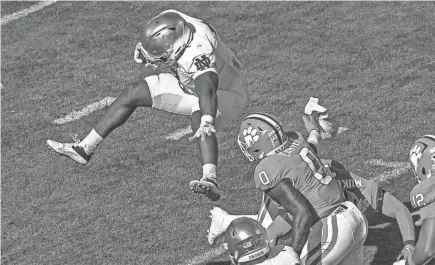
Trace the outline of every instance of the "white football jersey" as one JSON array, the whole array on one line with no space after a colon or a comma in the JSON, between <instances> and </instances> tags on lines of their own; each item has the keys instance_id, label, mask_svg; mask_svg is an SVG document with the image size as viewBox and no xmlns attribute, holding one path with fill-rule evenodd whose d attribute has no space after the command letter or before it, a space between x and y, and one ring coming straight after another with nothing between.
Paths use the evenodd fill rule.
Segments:
<instances>
[{"instance_id":1,"label":"white football jersey","mask_svg":"<svg viewBox=\"0 0 435 265\"><path fill-rule=\"evenodd\" d=\"M297 264L295 258L295 254L293 250L291 250L291 248L287 246L277 246L273 248L272 249L268 258L268 259L257 265L292 265Z\"/></svg>"},{"instance_id":2,"label":"white football jersey","mask_svg":"<svg viewBox=\"0 0 435 265\"><path fill-rule=\"evenodd\" d=\"M178 79L181 86L184 91L191 94L195 94L194 79L203 73L210 71L217 73L219 78L218 90L230 90L234 88L239 87L242 79L241 72L241 64L235 55L233 51L229 48L221 41L214 28L201 20L189 16L175 10L168 10L164 12L176 12L195 28L195 32L191 41L177 62L176 69L172 69L173 73Z\"/></svg>"}]
</instances>

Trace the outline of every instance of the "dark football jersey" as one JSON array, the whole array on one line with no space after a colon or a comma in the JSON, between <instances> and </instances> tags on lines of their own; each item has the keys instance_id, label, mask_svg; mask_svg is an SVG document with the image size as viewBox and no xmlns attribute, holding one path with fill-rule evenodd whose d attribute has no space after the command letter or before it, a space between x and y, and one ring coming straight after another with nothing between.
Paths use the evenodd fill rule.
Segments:
<instances>
[{"instance_id":1,"label":"dark football jersey","mask_svg":"<svg viewBox=\"0 0 435 265\"><path fill-rule=\"evenodd\" d=\"M278 154L273 155L265 158L259 163L255 171L254 179L256 187L261 191L265 192L277 186L284 179L289 179L294 187L300 191L305 196L317 213L320 216L327 211L336 207L345 200L343 191L335 178L331 177L331 173L322 163L311 148L309 144L301 134L293 132L297 135L294 139L293 143L286 149Z\"/></svg>"},{"instance_id":2,"label":"dark football jersey","mask_svg":"<svg viewBox=\"0 0 435 265\"><path fill-rule=\"evenodd\" d=\"M435 177L431 178L427 179L416 185L413 189L410 194L410 198L411 204L414 208L420 208L420 214L421 220L428 218L435 218Z\"/></svg>"}]
</instances>

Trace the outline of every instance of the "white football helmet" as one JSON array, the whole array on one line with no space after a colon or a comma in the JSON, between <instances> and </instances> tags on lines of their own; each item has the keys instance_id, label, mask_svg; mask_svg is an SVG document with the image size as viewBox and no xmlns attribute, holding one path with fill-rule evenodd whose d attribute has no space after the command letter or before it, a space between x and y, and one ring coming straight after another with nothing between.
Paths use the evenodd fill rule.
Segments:
<instances>
[{"instance_id":1,"label":"white football helmet","mask_svg":"<svg viewBox=\"0 0 435 265\"><path fill-rule=\"evenodd\" d=\"M141 53L146 60L146 65L155 68L165 68L171 65L181 56L185 49L189 44L193 36L195 30L193 26L187 22L180 14L172 10L170 11L166 11L151 19L146 25L140 42L137 46Z\"/></svg>"}]
</instances>

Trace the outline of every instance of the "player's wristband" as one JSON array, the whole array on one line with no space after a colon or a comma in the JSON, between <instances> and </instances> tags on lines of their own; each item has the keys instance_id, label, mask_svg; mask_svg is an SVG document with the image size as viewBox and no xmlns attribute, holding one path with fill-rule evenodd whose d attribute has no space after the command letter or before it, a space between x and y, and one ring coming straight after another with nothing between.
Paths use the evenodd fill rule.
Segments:
<instances>
[{"instance_id":1,"label":"player's wristband","mask_svg":"<svg viewBox=\"0 0 435 265\"><path fill-rule=\"evenodd\" d=\"M205 115L201 116L201 124L209 123L213 124L214 122L214 118L210 115Z\"/></svg>"},{"instance_id":2,"label":"player's wristband","mask_svg":"<svg viewBox=\"0 0 435 265\"><path fill-rule=\"evenodd\" d=\"M415 246L415 240L408 240L404 242L405 247L406 245L410 245Z\"/></svg>"}]
</instances>

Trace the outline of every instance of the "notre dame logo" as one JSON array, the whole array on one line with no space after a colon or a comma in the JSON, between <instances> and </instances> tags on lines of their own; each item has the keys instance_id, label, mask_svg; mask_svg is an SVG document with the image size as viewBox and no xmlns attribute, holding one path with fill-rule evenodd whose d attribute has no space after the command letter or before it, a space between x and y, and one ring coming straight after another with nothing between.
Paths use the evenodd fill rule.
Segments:
<instances>
[{"instance_id":1,"label":"notre dame logo","mask_svg":"<svg viewBox=\"0 0 435 265\"><path fill-rule=\"evenodd\" d=\"M194 59L194 63L195 65L199 72L200 71L209 68L210 66L211 61L210 58L205 55L200 56L202 57L198 57Z\"/></svg>"}]
</instances>

